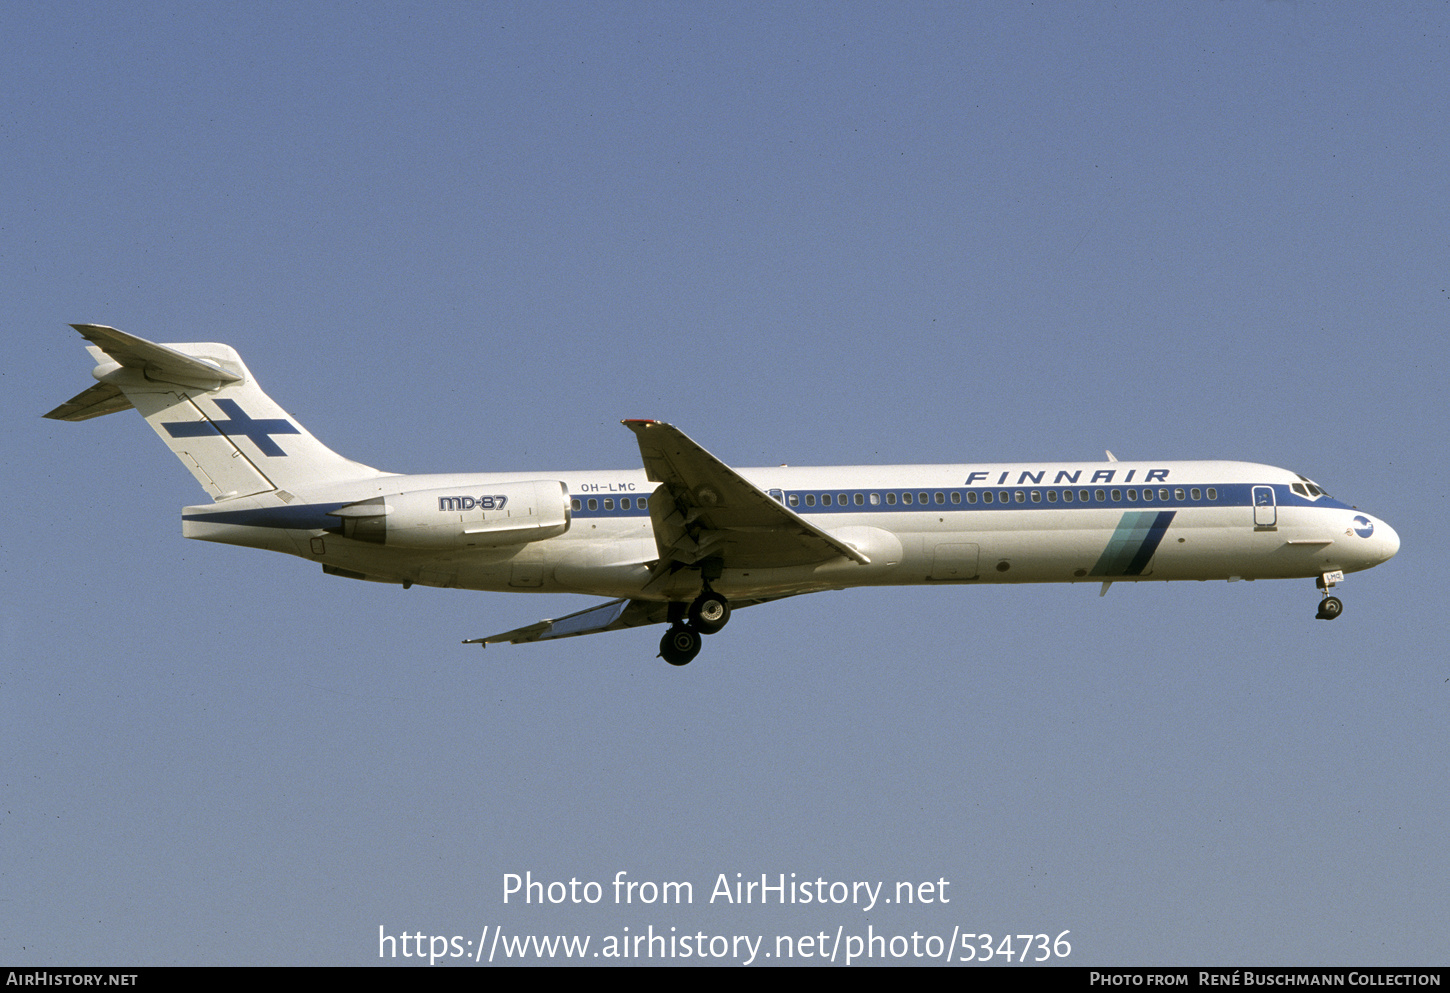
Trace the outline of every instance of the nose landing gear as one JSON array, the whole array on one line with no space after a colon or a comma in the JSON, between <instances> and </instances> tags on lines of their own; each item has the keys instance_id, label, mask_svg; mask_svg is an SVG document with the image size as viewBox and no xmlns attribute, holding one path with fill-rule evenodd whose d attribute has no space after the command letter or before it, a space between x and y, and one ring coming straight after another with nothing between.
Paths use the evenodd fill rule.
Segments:
<instances>
[{"instance_id":1,"label":"nose landing gear","mask_svg":"<svg viewBox=\"0 0 1450 993\"><path fill-rule=\"evenodd\" d=\"M1318 611L1315 615L1316 619L1334 620L1344 611L1342 601L1337 597L1329 594L1328 590L1338 582L1343 580L1343 571L1336 571L1321 575L1316 581L1316 586L1322 591L1322 597Z\"/></svg>"}]
</instances>

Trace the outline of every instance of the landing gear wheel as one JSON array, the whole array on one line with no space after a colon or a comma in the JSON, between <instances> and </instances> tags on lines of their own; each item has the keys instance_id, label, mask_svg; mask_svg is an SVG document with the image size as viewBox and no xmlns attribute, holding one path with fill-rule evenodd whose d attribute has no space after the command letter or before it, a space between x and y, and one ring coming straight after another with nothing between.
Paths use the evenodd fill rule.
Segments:
<instances>
[{"instance_id":1,"label":"landing gear wheel","mask_svg":"<svg viewBox=\"0 0 1450 993\"><path fill-rule=\"evenodd\" d=\"M1316 618L1330 620L1336 619L1342 613L1343 605L1339 598L1332 596L1327 596L1321 601Z\"/></svg>"},{"instance_id":2,"label":"landing gear wheel","mask_svg":"<svg viewBox=\"0 0 1450 993\"><path fill-rule=\"evenodd\" d=\"M673 625L667 631L660 642L660 655L670 664L676 666L684 666L693 660L700 651L702 640L700 633L692 628L684 625Z\"/></svg>"},{"instance_id":3,"label":"landing gear wheel","mask_svg":"<svg viewBox=\"0 0 1450 993\"><path fill-rule=\"evenodd\" d=\"M721 630L729 620L730 608L726 598L714 592L706 591L690 605L689 614L691 625L702 634L714 634Z\"/></svg>"}]
</instances>

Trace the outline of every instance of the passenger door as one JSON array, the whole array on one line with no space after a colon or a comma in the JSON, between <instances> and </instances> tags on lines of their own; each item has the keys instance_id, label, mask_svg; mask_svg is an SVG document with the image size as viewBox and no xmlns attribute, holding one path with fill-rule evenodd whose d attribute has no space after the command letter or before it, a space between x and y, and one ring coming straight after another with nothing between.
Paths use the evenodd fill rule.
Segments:
<instances>
[{"instance_id":1,"label":"passenger door","mask_svg":"<svg viewBox=\"0 0 1450 993\"><path fill-rule=\"evenodd\" d=\"M1254 523L1256 528L1272 528L1276 526L1276 508L1274 492L1272 486L1254 486L1252 491L1254 508Z\"/></svg>"}]
</instances>

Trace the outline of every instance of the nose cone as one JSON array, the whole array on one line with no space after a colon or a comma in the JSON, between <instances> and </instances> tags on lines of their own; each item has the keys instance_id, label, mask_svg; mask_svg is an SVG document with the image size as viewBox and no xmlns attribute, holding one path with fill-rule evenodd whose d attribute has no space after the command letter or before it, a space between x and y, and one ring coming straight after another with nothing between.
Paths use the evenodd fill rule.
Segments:
<instances>
[{"instance_id":1,"label":"nose cone","mask_svg":"<svg viewBox=\"0 0 1450 993\"><path fill-rule=\"evenodd\" d=\"M1333 550L1333 561L1346 572L1368 569L1380 564L1395 556L1400 546L1400 538L1396 531L1384 521L1355 510L1348 519L1341 518L1338 526L1342 528L1331 543Z\"/></svg>"},{"instance_id":2,"label":"nose cone","mask_svg":"<svg viewBox=\"0 0 1450 993\"><path fill-rule=\"evenodd\" d=\"M1399 551L1400 539L1396 531L1384 521L1362 513L1355 515L1345 534L1349 552L1352 558L1361 563L1353 568L1369 568L1384 562L1393 557Z\"/></svg>"},{"instance_id":3,"label":"nose cone","mask_svg":"<svg viewBox=\"0 0 1450 993\"><path fill-rule=\"evenodd\" d=\"M1385 522L1376 520L1373 538L1375 542L1379 562L1386 561L1396 555L1400 546L1400 538L1396 531Z\"/></svg>"}]
</instances>

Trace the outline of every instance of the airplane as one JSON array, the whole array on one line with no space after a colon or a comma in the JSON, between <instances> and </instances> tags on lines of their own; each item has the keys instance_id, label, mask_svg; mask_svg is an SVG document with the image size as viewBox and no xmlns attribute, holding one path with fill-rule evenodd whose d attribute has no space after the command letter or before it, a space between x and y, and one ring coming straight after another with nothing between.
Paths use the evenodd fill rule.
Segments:
<instances>
[{"instance_id":1,"label":"airplane","mask_svg":"<svg viewBox=\"0 0 1450 993\"><path fill-rule=\"evenodd\" d=\"M375 582L507 592L564 592L611 597L606 603L463 644L526 643L666 623L659 654L671 665L685 666L699 654L703 637L721 632L734 610L802 594L861 586L1101 582L1100 595L1116 582L1314 578L1321 593L1317 619L1335 620L1344 606L1330 591L1347 573L1370 568L1396 555L1400 538L1387 523L1338 500L1303 475L1265 465L1224 461L1116 461L1098 462L730 468L673 425L653 420L623 420L637 440L642 466L626 470L407 475L385 472L347 459L322 444L263 392L233 347L215 343L157 344L102 325L76 324L95 362L95 384L44 416L76 422L134 407L185 465L214 502L181 511L185 537L282 552L317 562L328 575Z\"/></svg>"}]
</instances>

